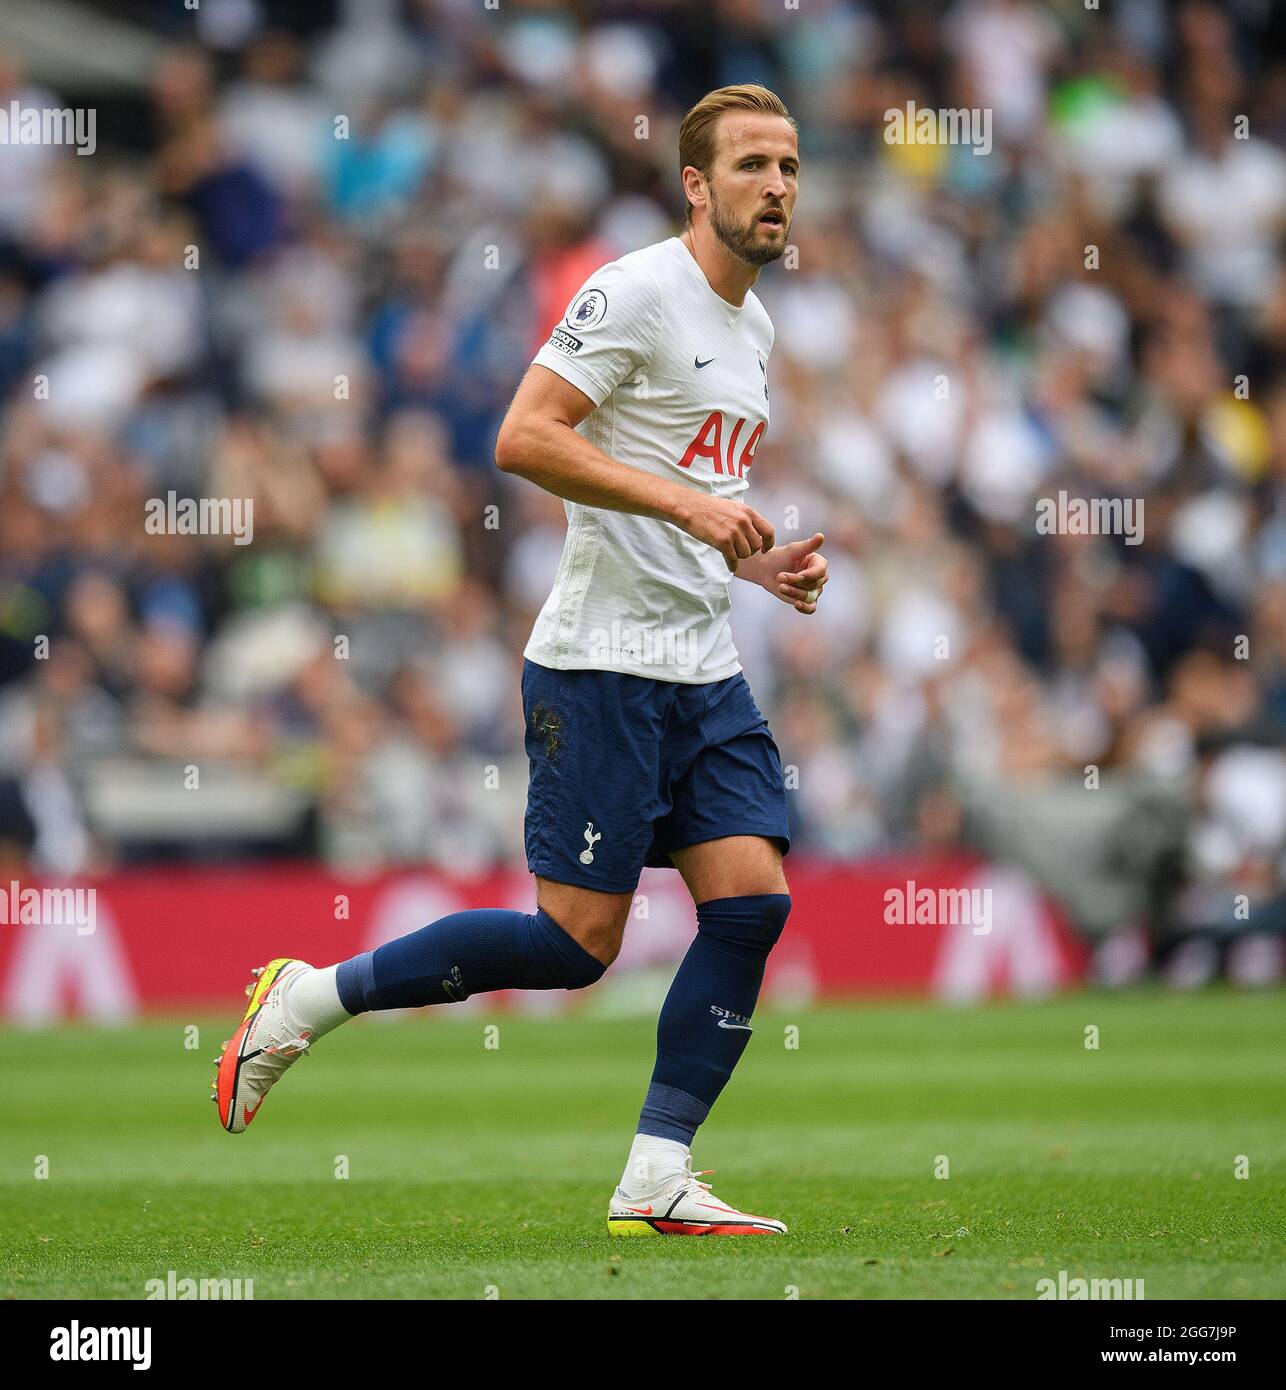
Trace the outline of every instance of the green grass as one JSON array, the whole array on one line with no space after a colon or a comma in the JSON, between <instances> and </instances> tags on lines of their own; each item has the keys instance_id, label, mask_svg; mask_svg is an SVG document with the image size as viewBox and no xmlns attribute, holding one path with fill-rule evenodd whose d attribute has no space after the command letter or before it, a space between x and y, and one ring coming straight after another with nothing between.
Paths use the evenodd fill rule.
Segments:
<instances>
[{"instance_id":1,"label":"green grass","mask_svg":"<svg viewBox=\"0 0 1286 1390\"><path fill-rule=\"evenodd\" d=\"M1042 1276L1143 1278L1147 1298L1286 1297L1286 1012L1281 995L1092 995L960 1011L899 1003L759 1015L755 1042L694 1151L726 1200L785 1219L786 1238L611 1240L605 1233L605 1204L622 1165L651 1064L653 1021L498 1017L499 1049L483 1048L484 1015L366 1020L341 1030L295 1067L245 1136L224 1135L205 1095L227 1019L203 1023L199 1050L185 1050L181 1021L112 1030L0 1031L0 1297L143 1297L148 1278L253 1278L255 1298L305 1297L502 1298L784 1298L792 1285L801 1297L1034 1298ZM1082 1044L1087 1024L1102 1030L1097 1052ZM1236 1156L1249 1157L1250 1178L1234 1179ZM34 1179L36 1155L48 1156L49 1179ZM799 1049L784 1046L786 1025L799 1025ZM934 1178L936 1156L948 1156L950 1178ZM336 1156L347 1156L351 1177L336 1180Z\"/></svg>"}]
</instances>

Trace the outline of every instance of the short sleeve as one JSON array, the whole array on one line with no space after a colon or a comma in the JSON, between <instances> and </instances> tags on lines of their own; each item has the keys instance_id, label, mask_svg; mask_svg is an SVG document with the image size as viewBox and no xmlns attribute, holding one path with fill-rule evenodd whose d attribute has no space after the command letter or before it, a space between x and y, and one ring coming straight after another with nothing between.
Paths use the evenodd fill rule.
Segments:
<instances>
[{"instance_id":1,"label":"short sleeve","mask_svg":"<svg viewBox=\"0 0 1286 1390\"><path fill-rule=\"evenodd\" d=\"M587 279L533 360L571 382L598 406L623 382L629 380L652 359L659 336L661 319L660 291L652 275L638 267L625 268L620 261L608 264Z\"/></svg>"}]
</instances>

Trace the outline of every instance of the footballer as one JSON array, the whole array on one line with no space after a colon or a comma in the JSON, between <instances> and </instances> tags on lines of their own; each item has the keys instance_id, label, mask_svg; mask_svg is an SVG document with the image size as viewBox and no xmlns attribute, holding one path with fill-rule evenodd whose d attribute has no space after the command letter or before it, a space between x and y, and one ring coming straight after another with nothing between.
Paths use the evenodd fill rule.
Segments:
<instances>
[{"instance_id":1,"label":"footballer","mask_svg":"<svg viewBox=\"0 0 1286 1390\"><path fill-rule=\"evenodd\" d=\"M618 1235L784 1235L784 1223L721 1202L693 1168L690 1146L745 1050L768 957L787 922L791 901L783 867L789 836L780 754L740 667L729 626L733 578L760 585L802 614L813 614L828 574L820 535L778 546L772 525L745 502L754 458L768 424L772 325L753 288L763 266L783 256L794 212L800 164L796 126L779 97L759 85L738 85L710 92L684 117L678 158L688 207L683 234L622 257L591 275L534 359L497 434L496 465L565 499L568 531L556 578L524 651L522 690L530 774L524 848L537 888L535 913L489 908L458 912L352 959L323 968L279 958L256 970L247 1010L220 1058L215 1086L220 1121L233 1134L247 1128L273 1084L328 1031L363 1012L447 1004L493 989L582 989L598 980L615 959L643 866L677 868L694 901L699 928L672 982L659 1017L655 1063L623 1174L608 1204L608 1230Z\"/></svg>"}]
</instances>

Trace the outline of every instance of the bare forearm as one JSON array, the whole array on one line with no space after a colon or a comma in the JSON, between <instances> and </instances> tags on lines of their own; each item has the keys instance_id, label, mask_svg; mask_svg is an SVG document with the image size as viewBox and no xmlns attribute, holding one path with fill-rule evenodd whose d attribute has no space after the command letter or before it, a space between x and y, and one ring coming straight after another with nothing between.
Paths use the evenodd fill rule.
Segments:
<instances>
[{"instance_id":1,"label":"bare forearm","mask_svg":"<svg viewBox=\"0 0 1286 1390\"><path fill-rule=\"evenodd\" d=\"M594 409L593 399L538 362L529 369L501 426L496 443L496 463L502 471L524 477L557 496L585 506L644 516L669 522L721 554L732 572L741 560L775 543L772 525L745 504L622 464L589 442L576 428Z\"/></svg>"},{"instance_id":2,"label":"bare forearm","mask_svg":"<svg viewBox=\"0 0 1286 1390\"><path fill-rule=\"evenodd\" d=\"M601 509L637 514L681 524L689 514L693 491L678 484L617 462L570 427L558 422L527 422L518 437L505 442L504 454L497 453L504 471L522 476L565 500Z\"/></svg>"}]
</instances>

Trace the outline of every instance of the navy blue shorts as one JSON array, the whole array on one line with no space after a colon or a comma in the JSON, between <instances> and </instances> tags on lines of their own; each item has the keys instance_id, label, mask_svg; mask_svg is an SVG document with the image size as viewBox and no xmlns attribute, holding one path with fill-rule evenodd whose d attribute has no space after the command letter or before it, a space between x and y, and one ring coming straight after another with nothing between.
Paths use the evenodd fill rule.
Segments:
<instances>
[{"instance_id":1,"label":"navy blue shorts","mask_svg":"<svg viewBox=\"0 0 1286 1390\"><path fill-rule=\"evenodd\" d=\"M776 840L784 855L790 847L783 775L778 748L742 674L706 684L686 684L598 670L552 670L525 659L522 686L530 776L525 828L526 861L534 875L612 894L634 892L643 866L670 867L671 851L726 836L759 835Z\"/></svg>"}]
</instances>

